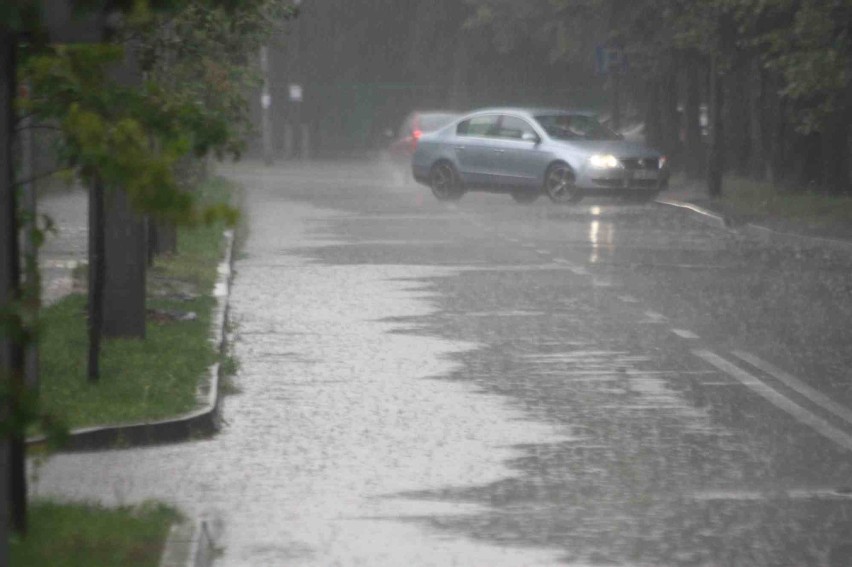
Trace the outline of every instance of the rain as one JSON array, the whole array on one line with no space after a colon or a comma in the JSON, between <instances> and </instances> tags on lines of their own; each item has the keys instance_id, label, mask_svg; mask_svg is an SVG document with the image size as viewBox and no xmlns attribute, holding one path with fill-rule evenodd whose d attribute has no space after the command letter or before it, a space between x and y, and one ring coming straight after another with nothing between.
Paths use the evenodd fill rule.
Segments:
<instances>
[{"instance_id":1,"label":"rain","mask_svg":"<svg viewBox=\"0 0 852 567\"><path fill-rule=\"evenodd\" d=\"M239 215L230 265L219 269L224 352L236 366L217 396L216 430L171 442L118 444L32 456L26 462L30 499L120 507L161 501L204 529L208 551L195 564L222 567L295 566L852 566L852 191L850 2L811 1L782 6L755 1L475 0L303 0L268 3L276 26L240 64L246 74L244 146L234 153L212 143L196 174L230 183ZM92 190L81 176L70 188L40 194L39 208L56 223L39 252L45 308L87 290L75 274L92 259Z\"/></svg>"}]
</instances>

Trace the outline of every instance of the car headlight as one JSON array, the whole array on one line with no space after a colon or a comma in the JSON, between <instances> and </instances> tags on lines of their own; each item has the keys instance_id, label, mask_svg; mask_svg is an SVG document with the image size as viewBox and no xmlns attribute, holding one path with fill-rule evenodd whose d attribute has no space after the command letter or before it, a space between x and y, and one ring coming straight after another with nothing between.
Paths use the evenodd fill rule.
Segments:
<instances>
[{"instance_id":1,"label":"car headlight","mask_svg":"<svg viewBox=\"0 0 852 567\"><path fill-rule=\"evenodd\" d=\"M596 154L589 157L589 162L592 167L598 169L609 169L622 167L619 161L614 155L604 155Z\"/></svg>"}]
</instances>

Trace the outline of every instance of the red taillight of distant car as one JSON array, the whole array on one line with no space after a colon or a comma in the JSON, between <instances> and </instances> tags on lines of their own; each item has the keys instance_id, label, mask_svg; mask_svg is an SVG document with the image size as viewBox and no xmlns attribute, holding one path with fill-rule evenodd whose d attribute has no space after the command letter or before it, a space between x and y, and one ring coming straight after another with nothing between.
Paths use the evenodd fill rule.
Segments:
<instances>
[{"instance_id":1,"label":"red taillight of distant car","mask_svg":"<svg viewBox=\"0 0 852 567\"><path fill-rule=\"evenodd\" d=\"M410 139L411 140L410 147L410 152L413 154L417 147L418 142L421 137L423 133L420 129L416 129L412 131Z\"/></svg>"}]
</instances>

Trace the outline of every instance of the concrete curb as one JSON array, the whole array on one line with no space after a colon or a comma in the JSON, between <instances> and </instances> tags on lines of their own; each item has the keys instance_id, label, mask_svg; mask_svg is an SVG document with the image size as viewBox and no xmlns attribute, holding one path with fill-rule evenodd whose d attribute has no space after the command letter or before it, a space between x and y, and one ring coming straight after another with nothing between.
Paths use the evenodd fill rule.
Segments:
<instances>
[{"instance_id":1,"label":"concrete curb","mask_svg":"<svg viewBox=\"0 0 852 567\"><path fill-rule=\"evenodd\" d=\"M212 564L215 554L215 547L206 522L199 520L194 521L183 521L172 526L168 535L160 561L159 567L208 567Z\"/></svg>"},{"instance_id":2,"label":"concrete curb","mask_svg":"<svg viewBox=\"0 0 852 567\"><path fill-rule=\"evenodd\" d=\"M203 380L196 392L199 408L173 418L152 421L112 424L75 429L70 432L68 441L60 452L101 450L182 441L196 436L214 433L219 427L219 399L220 366L218 362L209 367L207 380ZM211 340L217 352L223 352L226 338L225 327L227 320L232 270L234 235L233 230L226 230L223 235L225 242L225 254L217 269L218 274L213 292L216 302L211 319L213 334ZM44 437L27 438L27 447L43 446L46 441Z\"/></svg>"},{"instance_id":3,"label":"concrete curb","mask_svg":"<svg viewBox=\"0 0 852 567\"><path fill-rule=\"evenodd\" d=\"M778 231L753 223L747 223L737 226L724 217L697 205L673 199L659 199L655 202L660 204L689 210L699 215L699 220L717 227L722 228L734 233L741 234L769 243L825 248L843 252L852 252L852 241L812 236Z\"/></svg>"},{"instance_id":4,"label":"concrete curb","mask_svg":"<svg viewBox=\"0 0 852 567\"><path fill-rule=\"evenodd\" d=\"M663 198L665 199L656 199L656 202L663 205L689 210L699 215L698 219L705 223L725 229L730 228L729 223L725 218L702 207L686 202L673 199Z\"/></svg>"}]
</instances>

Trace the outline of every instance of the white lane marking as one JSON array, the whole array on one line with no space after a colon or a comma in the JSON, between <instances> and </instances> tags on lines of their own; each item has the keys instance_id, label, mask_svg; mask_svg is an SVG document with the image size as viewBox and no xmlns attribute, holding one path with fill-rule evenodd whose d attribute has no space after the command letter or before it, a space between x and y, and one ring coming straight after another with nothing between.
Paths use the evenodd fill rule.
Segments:
<instances>
[{"instance_id":1,"label":"white lane marking","mask_svg":"<svg viewBox=\"0 0 852 567\"><path fill-rule=\"evenodd\" d=\"M541 255L549 255L550 253L550 251L545 249L537 249L534 251Z\"/></svg>"},{"instance_id":2,"label":"white lane marking","mask_svg":"<svg viewBox=\"0 0 852 567\"><path fill-rule=\"evenodd\" d=\"M685 339L695 340L700 338L698 335L688 330L672 328L671 331L678 336Z\"/></svg>"},{"instance_id":3,"label":"white lane marking","mask_svg":"<svg viewBox=\"0 0 852 567\"><path fill-rule=\"evenodd\" d=\"M817 488L813 489L797 489L776 491L772 490L762 491L736 490L702 491L691 494L693 499L701 501L732 500L741 501L787 499L814 499L847 500L852 498L852 494L829 488Z\"/></svg>"},{"instance_id":4,"label":"white lane marking","mask_svg":"<svg viewBox=\"0 0 852 567\"><path fill-rule=\"evenodd\" d=\"M769 386L755 376L738 367L715 353L705 350L692 350L693 354L732 377L780 409L786 412L799 422L810 427L817 432L847 450L852 451L852 437L789 399L779 392Z\"/></svg>"},{"instance_id":5,"label":"white lane marking","mask_svg":"<svg viewBox=\"0 0 852 567\"><path fill-rule=\"evenodd\" d=\"M654 311L649 310L644 312L647 317L655 322L664 322L667 318L663 315L659 313Z\"/></svg>"},{"instance_id":6,"label":"white lane marking","mask_svg":"<svg viewBox=\"0 0 852 567\"><path fill-rule=\"evenodd\" d=\"M573 265L572 262L568 261L567 259L561 258L555 258L554 257L553 262L560 264L567 265Z\"/></svg>"},{"instance_id":7,"label":"white lane marking","mask_svg":"<svg viewBox=\"0 0 852 567\"><path fill-rule=\"evenodd\" d=\"M734 355L783 383L792 389L821 407L852 425L852 410L834 401L824 394L802 382L802 381L754 355L743 351L733 350Z\"/></svg>"},{"instance_id":8,"label":"white lane marking","mask_svg":"<svg viewBox=\"0 0 852 567\"><path fill-rule=\"evenodd\" d=\"M579 266L569 266L568 269L577 275L590 275L590 272L584 268Z\"/></svg>"},{"instance_id":9,"label":"white lane marking","mask_svg":"<svg viewBox=\"0 0 852 567\"><path fill-rule=\"evenodd\" d=\"M626 303L638 303L638 299L632 296L628 295L619 295L618 299Z\"/></svg>"},{"instance_id":10,"label":"white lane marking","mask_svg":"<svg viewBox=\"0 0 852 567\"><path fill-rule=\"evenodd\" d=\"M610 281L597 279L598 278L594 278L592 281L593 286L598 287L608 288L613 286L613 285Z\"/></svg>"}]
</instances>

